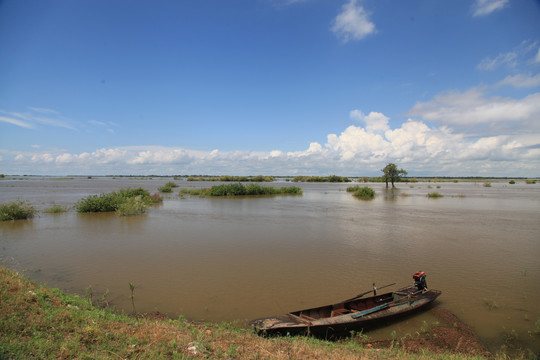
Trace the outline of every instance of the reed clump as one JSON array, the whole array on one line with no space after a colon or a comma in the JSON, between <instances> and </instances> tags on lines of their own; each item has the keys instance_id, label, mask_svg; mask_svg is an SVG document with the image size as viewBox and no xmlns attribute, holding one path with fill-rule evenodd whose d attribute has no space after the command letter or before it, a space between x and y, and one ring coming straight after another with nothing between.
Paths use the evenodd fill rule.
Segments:
<instances>
[{"instance_id":1,"label":"reed clump","mask_svg":"<svg viewBox=\"0 0 540 360\"><path fill-rule=\"evenodd\" d=\"M66 212L68 211L67 208L63 207L59 205L56 204L51 207L44 210L45 213L53 214L57 214Z\"/></svg>"},{"instance_id":2,"label":"reed clump","mask_svg":"<svg viewBox=\"0 0 540 360\"><path fill-rule=\"evenodd\" d=\"M375 191L372 188L368 187L363 187L355 190L354 189L353 196L354 196L358 198L366 200L373 199L375 195Z\"/></svg>"},{"instance_id":3,"label":"reed clump","mask_svg":"<svg viewBox=\"0 0 540 360\"><path fill-rule=\"evenodd\" d=\"M81 213L94 212L116 212L120 215L135 215L143 213L152 205L162 201L162 198L158 196L151 196L149 192L141 188L129 188L127 189L121 189L117 192L107 193L109 194L93 195L82 199L77 202L76 207L77 211Z\"/></svg>"},{"instance_id":4,"label":"reed clump","mask_svg":"<svg viewBox=\"0 0 540 360\"><path fill-rule=\"evenodd\" d=\"M220 185L212 186L207 193L208 196L242 196L265 195L269 195L302 194L302 189L298 187L282 187L278 188L274 187L264 186L254 183L246 185L239 183L234 184Z\"/></svg>"},{"instance_id":5,"label":"reed clump","mask_svg":"<svg viewBox=\"0 0 540 360\"><path fill-rule=\"evenodd\" d=\"M2 204L0 206L0 221L14 220L27 219L31 218L35 215L36 211L34 207L28 203L18 200L13 202Z\"/></svg>"},{"instance_id":6,"label":"reed clump","mask_svg":"<svg viewBox=\"0 0 540 360\"><path fill-rule=\"evenodd\" d=\"M213 186L210 188L184 188L180 189L180 195L205 196L222 197L245 196L285 195L298 195L302 194L302 189L298 187L279 187L279 188L268 186L263 186L256 183L250 183L246 185L239 183L234 183L232 184L225 184Z\"/></svg>"},{"instance_id":7,"label":"reed clump","mask_svg":"<svg viewBox=\"0 0 540 360\"><path fill-rule=\"evenodd\" d=\"M292 181L295 182L329 182L333 183L338 182L350 182L352 181L348 178L335 175L331 175L327 177L317 176L295 176Z\"/></svg>"},{"instance_id":8,"label":"reed clump","mask_svg":"<svg viewBox=\"0 0 540 360\"><path fill-rule=\"evenodd\" d=\"M427 196L429 198L439 198L443 197L443 195L437 192L431 192L433 193L428 193Z\"/></svg>"}]
</instances>

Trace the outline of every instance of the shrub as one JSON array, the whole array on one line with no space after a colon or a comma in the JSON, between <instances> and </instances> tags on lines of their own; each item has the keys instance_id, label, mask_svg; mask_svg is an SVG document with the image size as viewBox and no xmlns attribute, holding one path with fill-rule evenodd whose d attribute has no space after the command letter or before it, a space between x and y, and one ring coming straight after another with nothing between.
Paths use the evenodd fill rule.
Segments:
<instances>
[{"instance_id":1,"label":"shrub","mask_svg":"<svg viewBox=\"0 0 540 360\"><path fill-rule=\"evenodd\" d=\"M509 181L509 184L515 184L515 182L516 181L513 180Z\"/></svg>"},{"instance_id":2,"label":"shrub","mask_svg":"<svg viewBox=\"0 0 540 360\"><path fill-rule=\"evenodd\" d=\"M144 201L142 195L137 196L128 198L123 202L118 205L117 214L123 216L136 215L144 213L150 206L147 202Z\"/></svg>"},{"instance_id":3,"label":"shrub","mask_svg":"<svg viewBox=\"0 0 540 360\"><path fill-rule=\"evenodd\" d=\"M164 186L158 187L158 191L165 193L171 193L173 191L171 186L165 185Z\"/></svg>"},{"instance_id":4,"label":"shrub","mask_svg":"<svg viewBox=\"0 0 540 360\"><path fill-rule=\"evenodd\" d=\"M53 205L53 206L49 208L44 210L45 213L49 213L53 214L66 212L67 210L67 209L59 205Z\"/></svg>"},{"instance_id":5,"label":"shrub","mask_svg":"<svg viewBox=\"0 0 540 360\"><path fill-rule=\"evenodd\" d=\"M375 194L375 192L372 188L368 187L362 187L355 191L354 191L353 195L356 197L363 199L370 199L374 198Z\"/></svg>"},{"instance_id":6,"label":"shrub","mask_svg":"<svg viewBox=\"0 0 540 360\"><path fill-rule=\"evenodd\" d=\"M0 205L0 221L12 220L27 219L32 218L36 212L34 207L19 200L13 202Z\"/></svg>"},{"instance_id":7,"label":"shrub","mask_svg":"<svg viewBox=\"0 0 540 360\"><path fill-rule=\"evenodd\" d=\"M443 197L443 195L437 192L432 192L434 193L428 193L427 196L429 198L439 198Z\"/></svg>"},{"instance_id":8,"label":"shrub","mask_svg":"<svg viewBox=\"0 0 540 360\"><path fill-rule=\"evenodd\" d=\"M347 192L354 192L359 190L362 188L358 185L354 185L356 186L351 186L346 189Z\"/></svg>"},{"instance_id":9,"label":"shrub","mask_svg":"<svg viewBox=\"0 0 540 360\"><path fill-rule=\"evenodd\" d=\"M532 179L527 179L526 182L526 184L536 184L537 181Z\"/></svg>"},{"instance_id":10,"label":"shrub","mask_svg":"<svg viewBox=\"0 0 540 360\"><path fill-rule=\"evenodd\" d=\"M109 212L116 211L125 203L130 199L140 197L140 201L149 206L157 202L162 201L157 196L151 196L148 191L141 188L130 188L126 189L122 189L117 192L107 193L109 194L92 195L77 202L76 207L77 211L82 213L89 212ZM136 201L130 200L130 206L136 206ZM125 207L122 211L127 210Z\"/></svg>"},{"instance_id":11,"label":"shrub","mask_svg":"<svg viewBox=\"0 0 540 360\"><path fill-rule=\"evenodd\" d=\"M177 184L171 181L169 183L168 181L165 185L165 186L173 188L175 188L180 187Z\"/></svg>"}]
</instances>

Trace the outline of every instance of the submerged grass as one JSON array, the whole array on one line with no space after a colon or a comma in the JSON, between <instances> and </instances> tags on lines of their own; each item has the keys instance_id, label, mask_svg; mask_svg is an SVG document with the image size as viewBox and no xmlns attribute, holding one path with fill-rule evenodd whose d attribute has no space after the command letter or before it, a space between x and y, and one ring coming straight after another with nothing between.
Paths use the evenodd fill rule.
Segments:
<instances>
[{"instance_id":1,"label":"submerged grass","mask_svg":"<svg viewBox=\"0 0 540 360\"><path fill-rule=\"evenodd\" d=\"M413 355L399 349L374 349L359 342L366 339L357 337L339 342L330 342L307 337L261 338L249 330L240 328L231 323L215 324L197 324L186 321L181 316L177 321L157 315L148 315L129 316L94 306L88 298L65 294L58 290L39 286L10 270L0 266L0 297L2 304L0 315L0 359L66 359L70 358L87 359L174 359L208 358L215 359L412 359L482 359L477 357L446 353L432 353L426 350Z\"/></svg>"},{"instance_id":2,"label":"submerged grass","mask_svg":"<svg viewBox=\"0 0 540 360\"><path fill-rule=\"evenodd\" d=\"M35 215L36 211L33 206L25 202L18 200L10 203L0 204L0 221L15 220L27 219L31 218Z\"/></svg>"},{"instance_id":3,"label":"submerged grass","mask_svg":"<svg viewBox=\"0 0 540 360\"><path fill-rule=\"evenodd\" d=\"M67 212L68 211L67 208L65 208L59 205L56 204L51 207L44 210L43 211L43 212L51 214L55 214Z\"/></svg>"}]
</instances>

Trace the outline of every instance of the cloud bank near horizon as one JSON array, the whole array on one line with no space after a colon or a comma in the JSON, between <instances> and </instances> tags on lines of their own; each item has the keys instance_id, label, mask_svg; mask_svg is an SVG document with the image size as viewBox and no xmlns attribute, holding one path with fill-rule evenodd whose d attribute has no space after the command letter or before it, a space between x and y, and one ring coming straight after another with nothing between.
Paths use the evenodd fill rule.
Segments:
<instances>
[{"instance_id":1,"label":"cloud bank near horizon","mask_svg":"<svg viewBox=\"0 0 540 360\"><path fill-rule=\"evenodd\" d=\"M446 92L439 94L429 101L417 103L407 114L409 118L398 127L392 129L389 124L389 118L382 113L373 111L367 114L358 109L351 110L349 115L354 124L349 126L339 134L328 134L326 143L312 142L303 150L287 152L277 149L265 152L247 151L202 151L176 147L152 146L135 146L102 148L91 152L73 153L57 150L42 150L38 148L28 152L0 150L0 162L4 172L18 174L81 175L142 174L170 175L179 174L210 174L253 175L260 174L283 175L321 175L338 174L348 176L369 176L378 174L387 162L394 162L409 171L411 175L484 176L539 176L540 160L540 93L531 94L521 99L514 99L498 97L487 98L479 87L463 92Z\"/></svg>"}]
</instances>

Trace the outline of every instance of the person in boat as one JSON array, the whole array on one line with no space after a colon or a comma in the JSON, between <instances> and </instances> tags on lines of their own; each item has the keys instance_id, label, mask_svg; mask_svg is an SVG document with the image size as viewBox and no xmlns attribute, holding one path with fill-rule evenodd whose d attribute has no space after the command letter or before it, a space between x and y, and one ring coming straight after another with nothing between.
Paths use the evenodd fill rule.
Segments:
<instances>
[{"instance_id":1,"label":"person in boat","mask_svg":"<svg viewBox=\"0 0 540 360\"><path fill-rule=\"evenodd\" d=\"M422 271L417 271L413 276L414 282L415 280L415 285L419 292L420 291L427 290L426 274Z\"/></svg>"}]
</instances>

